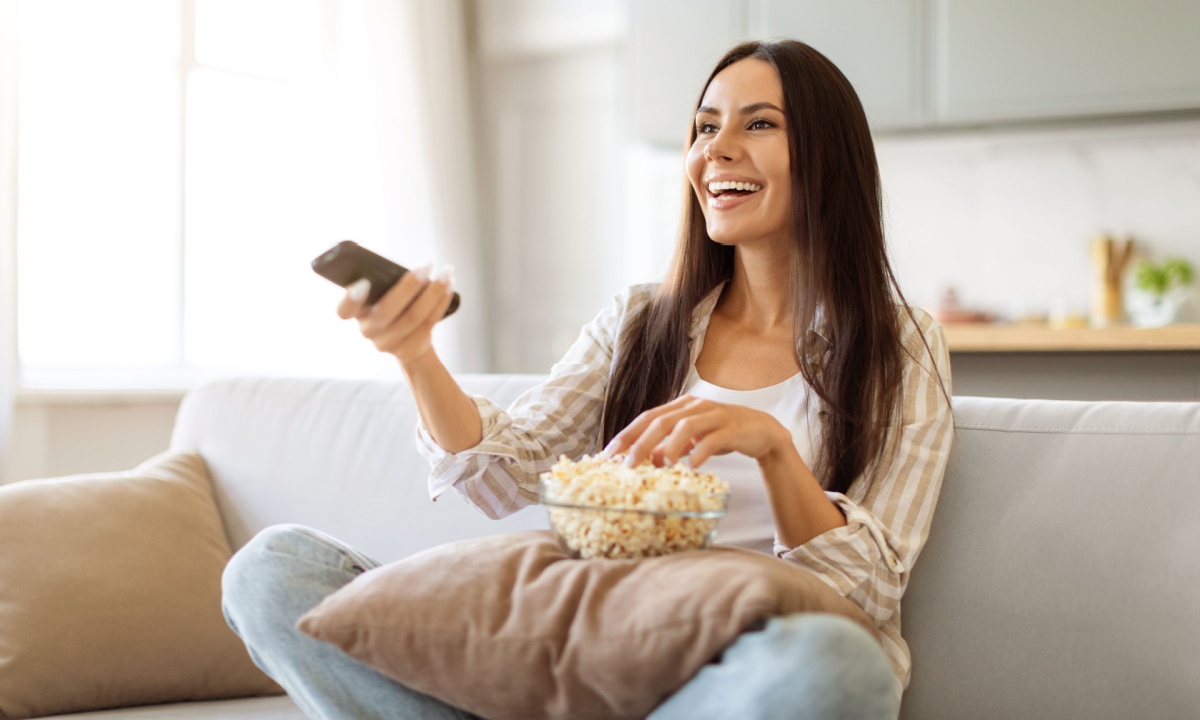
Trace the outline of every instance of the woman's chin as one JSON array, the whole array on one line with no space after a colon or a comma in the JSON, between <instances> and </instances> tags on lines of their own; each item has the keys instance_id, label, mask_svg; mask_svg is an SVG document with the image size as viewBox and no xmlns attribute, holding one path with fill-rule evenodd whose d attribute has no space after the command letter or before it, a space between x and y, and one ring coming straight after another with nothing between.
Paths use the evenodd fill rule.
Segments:
<instances>
[{"instance_id":1,"label":"woman's chin","mask_svg":"<svg viewBox=\"0 0 1200 720\"><path fill-rule=\"evenodd\" d=\"M711 240L719 244L731 246L739 244L743 242L747 239L745 233L735 231L728 228L708 228L708 235Z\"/></svg>"}]
</instances>

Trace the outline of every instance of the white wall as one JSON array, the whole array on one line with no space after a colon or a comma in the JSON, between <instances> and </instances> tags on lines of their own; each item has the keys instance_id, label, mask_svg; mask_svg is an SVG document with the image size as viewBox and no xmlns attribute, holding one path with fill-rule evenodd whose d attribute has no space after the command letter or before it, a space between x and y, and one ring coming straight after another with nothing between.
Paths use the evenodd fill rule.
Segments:
<instances>
[{"instance_id":1,"label":"white wall","mask_svg":"<svg viewBox=\"0 0 1200 720\"><path fill-rule=\"evenodd\" d=\"M167 448L179 399L168 397L131 398L97 397L57 397L25 397L15 408L12 439L4 461L4 479L10 481L85 473L127 470Z\"/></svg>"},{"instance_id":2,"label":"white wall","mask_svg":"<svg viewBox=\"0 0 1200 720\"><path fill-rule=\"evenodd\" d=\"M1183 255L1200 268L1200 119L995 130L924 137L882 138L876 143L884 181L890 234L900 277L914 304L935 304L944 285L956 285L963 301L1001 314L1046 313L1057 299L1069 310L1087 315L1091 302L1094 276L1089 256L1089 240L1103 232L1132 237L1152 256ZM1200 320L1194 297L1182 319Z\"/></svg>"},{"instance_id":3,"label":"white wall","mask_svg":"<svg viewBox=\"0 0 1200 720\"><path fill-rule=\"evenodd\" d=\"M472 25L481 175L479 184L483 218L480 224L489 253L495 370L545 372L575 338L579 330L625 284L624 233L623 107L627 105L621 60L627 24L625 5L621 2L558 3L533 0L492 0L470 3Z\"/></svg>"}]
</instances>

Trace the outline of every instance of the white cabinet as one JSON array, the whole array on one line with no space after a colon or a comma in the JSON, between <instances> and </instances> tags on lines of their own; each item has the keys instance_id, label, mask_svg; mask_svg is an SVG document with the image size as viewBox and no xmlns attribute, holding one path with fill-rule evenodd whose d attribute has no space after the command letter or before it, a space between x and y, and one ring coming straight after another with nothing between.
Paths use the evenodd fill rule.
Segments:
<instances>
[{"instance_id":1,"label":"white cabinet","mask_svg":"<svg viewBox=\"0 0 1200 720\"><path fill-rule=\"evenodd\" d=\"M739 39L787 36L803 40L829 57L853 83L875 132L1007 122L1200 109L1200 0L890 0L632 0L630 56L635 139L679 147L685 136L691 111L706 75L723 51Z\"/></svg>"},{"instance_id":2,"label":"white cabinet","mask_svg":"<svg viewBox=\"0 0 1200 720\"><path fill-rule=\"evenodd\" d=\"M793 37L805 41L829 57L845 73L858 92L873 128L911 127L930 120L925 53L927 0L647 0L632 0L630 61L635 138L662 145L683 146L693 110L709 71L724 52L735 43L748 38Z\"/></svg>"},{"instance_id":3,"label":"white cabinet","mask_svg":"<svg viewBox=\"0 0 1200 720\"><path fill-rule=\"evenodd\" d=\"M686 145L693 112L708 74L726 50L746 37L746 4L741 0L633 0L631 11L631 33L630 65L633 106L633 134L636 139L666 146L682 147Z\"/></svg>"},{"instance_id":4,"label":"white cabinet","mask_svg":"<svg viewBox=\"0 0 1200 720\"><path fill-rule=\"evenodd\" d=\"M873 129L917 126L931 121L930 104L927 98L926 26L926 0L761 0L758 17L751 27L759 37L786 36L803 41L827 56L846 76L857 92Z\"/></svg>"},{"instance_id":5,"label":"white cabinet","mask_svg":"<svg viewBox=\"0 0 1200 720\"><path fill-rule=\"evenodd\" d=\"M1124 2L1089 0L937 0L936 99L938 122L951 124L1087 116L1200 108L1200 0L1155 0L1151 2Z\"/></svg>"}]
</instances>

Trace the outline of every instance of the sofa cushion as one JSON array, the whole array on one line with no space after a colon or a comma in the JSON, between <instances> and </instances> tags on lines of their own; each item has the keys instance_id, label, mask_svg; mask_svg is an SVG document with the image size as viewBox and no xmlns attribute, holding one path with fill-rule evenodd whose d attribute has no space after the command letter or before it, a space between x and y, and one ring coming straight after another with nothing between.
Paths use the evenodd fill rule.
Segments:
<instances>
[{"instance_id":1,"label":"sofa cushion","mask_svg":"<svg viewBox=\"0 0 1200 720\"><path fill-rule=\"evenodd\" d=\"M960 397L955 397L956 438L927 545L914 569L903 604L904 634L913 653L913 680L904 698L903 718L917 720L1053 717L1061 720L1196 717L1200 696L1200 403L1089 402Z\"/></svg>"},{"instance_id":2,"label":"sofa cushion","mask_svg":"<svg viewBox=\"0 0 1200 720\"><path fill-rule=\"evenodd\" d=\"M828 612L850 617L874 634L875 628L863 611L809 572L770 556L738 548L712 548L641 560L569 560L549 531L529 531L441 546L368 572L329 597L300 620L300 629L335 646L409 687L491 720L536 720L540 718L642 718L738 636L768 616L799 612Z\"/></svg>"},{"instance_id":3,"label":"sofa cushion","mask_svg":"<svg viewBox=\"0 0 1200 720\"><path fill-rule=\"evenodd\" d=\"M217 511L203 459L196 455L164 453L125 473L96 474L20 482L0 487L0 718L10 719L123 706L277 693L280 689L254 666L241 642L224 623L220 607L222 569L232 554Z\"/></svg>"}]
</instances>

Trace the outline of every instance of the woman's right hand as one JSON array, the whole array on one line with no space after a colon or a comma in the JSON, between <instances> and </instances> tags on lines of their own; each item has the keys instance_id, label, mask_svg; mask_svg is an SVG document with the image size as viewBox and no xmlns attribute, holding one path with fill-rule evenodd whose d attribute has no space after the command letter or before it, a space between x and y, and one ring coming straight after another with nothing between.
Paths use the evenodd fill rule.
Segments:
<instances>
[{"instance_id":1,"label":"woman's right hand","mask_svg":"<svg viewBox=\"0 0 1200 720\"><path fill-rule=\"evenodd\" d=\"M447 264L434 273L428 265L404 274L399 281L372 306L364 305L370 289L369 280L361 280L349 286L338 307L338 315L344 319L357 318L361 334L373 343L378 350L393 355L404 365L432 351L432 329L443 317L453 297L453 268Z\"/></svg>"}]
</instances>

